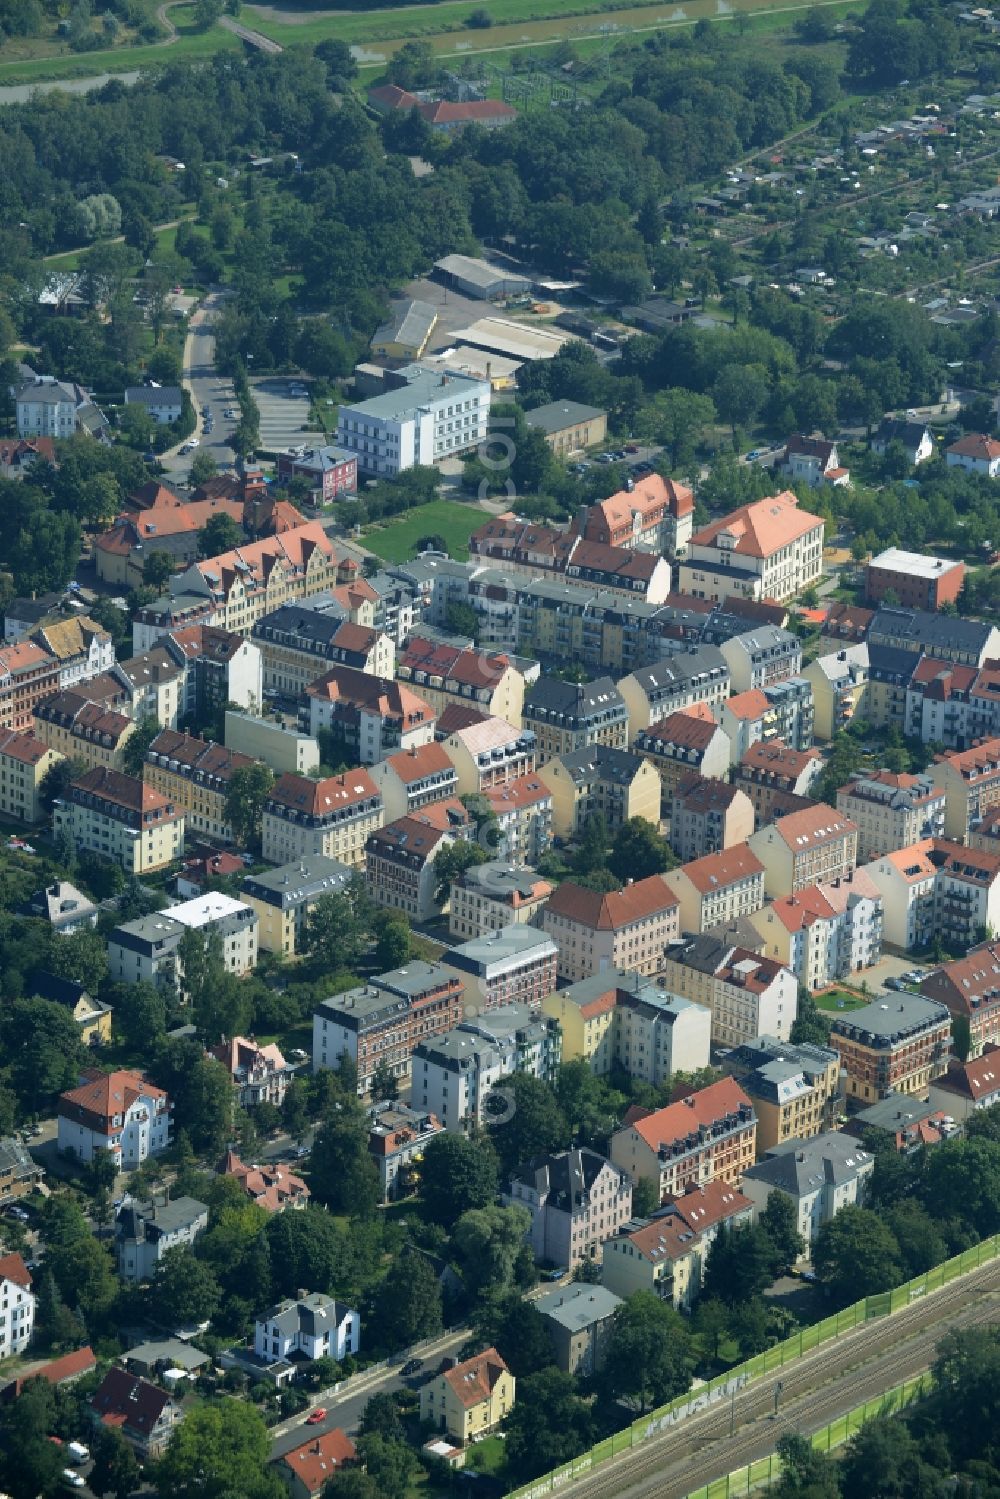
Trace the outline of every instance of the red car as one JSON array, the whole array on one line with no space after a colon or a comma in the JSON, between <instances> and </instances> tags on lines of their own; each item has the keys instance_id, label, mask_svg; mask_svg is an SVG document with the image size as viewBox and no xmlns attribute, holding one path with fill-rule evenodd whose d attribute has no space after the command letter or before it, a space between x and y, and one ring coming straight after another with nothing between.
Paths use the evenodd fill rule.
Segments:
<instances>
[{"instance_id":1,"label":"red car","mask_svg":"<svg viewBox=\"0 0 1000 1499\"><path fill-rule=\"evenodd\" d=\"M326 1419L327 1411L325 1408L315 1408L307 1417L304 1424L317 1424Z\"/></svg>"}]
</instances>

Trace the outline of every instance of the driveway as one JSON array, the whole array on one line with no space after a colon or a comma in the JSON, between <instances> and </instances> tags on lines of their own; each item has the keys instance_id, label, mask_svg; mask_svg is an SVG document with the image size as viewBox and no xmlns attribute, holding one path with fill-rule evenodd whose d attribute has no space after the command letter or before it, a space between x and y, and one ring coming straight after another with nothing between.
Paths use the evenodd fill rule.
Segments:
<instances>
[{"instance_id":1,"label":"driveway","mask_svg":"<svg viewBox=\"0 0 1000 1499\"><path fill-rule=\"evenodd\" d=\"M183 383L190 393L197 416L196 436L199 443L191 454L182 455L178 447L161 456L160 461L168 479L186 483L193 458L198 451L209 451L220 470L231 468L236 457L228 442L237 422L222 415L225 409L238 409L232 384L228 377L220 377L215 370L215 341L213 326L226 296L224 292L216 291L208 294L190 319L183 356ZM207 406L214 419L214 431L210 434L206 432L202 411Z\"/></svg>"},{"instance_id":2,"label":"driveway","mask_svg":"<svg viewBox=\"0 0 1000 1499\"><path fill-rule=\"evenodd\" d=\"M323 442L322 433L307 430L310 407L310 395L295 393L306 389L304 383L297 378L280 376L255 377L251 381L254 396L260 412L260 446L264 451L279 452L289 447Z\"/></svg>"}]
</instances>

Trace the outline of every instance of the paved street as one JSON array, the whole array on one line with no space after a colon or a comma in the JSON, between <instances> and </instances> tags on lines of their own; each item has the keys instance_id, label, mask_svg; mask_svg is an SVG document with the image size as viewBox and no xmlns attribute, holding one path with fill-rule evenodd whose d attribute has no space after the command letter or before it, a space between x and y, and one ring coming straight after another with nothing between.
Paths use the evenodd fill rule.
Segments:
<instances>
[{"instance_id":1,"label":"paved street","mask_svg":"<svg viewBox=\"0 0 1000 1499\"><path fill-rule=\"evenodd\" d=\"M191 317L184 353L183 383L190 390L198 421L195 435L199 443L192 453L182 455L177 447L160 459L168 481L186 482L192 460L198 451L207 451L213 456L220 470L232 467L235 456L228 442L237 420L223 417L224 409L237 409L234 390L229 379L217 375L214 366L215 341L212 329L225 294L213 292L206 296L201 306ZM207 405L214 416L214 430L210 436L205 432L202 410Z\"/></svg>"}]
</instances>

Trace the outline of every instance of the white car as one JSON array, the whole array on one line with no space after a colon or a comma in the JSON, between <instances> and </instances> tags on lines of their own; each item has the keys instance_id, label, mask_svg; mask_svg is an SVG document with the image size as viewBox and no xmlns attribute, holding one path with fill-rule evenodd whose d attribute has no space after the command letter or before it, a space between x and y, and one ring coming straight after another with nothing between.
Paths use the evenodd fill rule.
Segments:
<instances>
[{"instance_id":1,"label":"white car","mask_svg":"<svg viewBox=\"0 0 1000 1499\"><path fill-rule=\"evenodd\" d=\"M187 445L190 450L200 445L200 439L195 436L189 439Z\"/></svg>"},{"instance_id":2,"label":"white car","mask_svg":"<svg viewBox=\"0 0 1000 1499\"><path fill-rule=\"evenodd\" d=\"M79 1473L72 1468L64 1468L61 1475L63 1482L74 1488L85 1488L85 1480Z\"/></svg>"}]
</instances>

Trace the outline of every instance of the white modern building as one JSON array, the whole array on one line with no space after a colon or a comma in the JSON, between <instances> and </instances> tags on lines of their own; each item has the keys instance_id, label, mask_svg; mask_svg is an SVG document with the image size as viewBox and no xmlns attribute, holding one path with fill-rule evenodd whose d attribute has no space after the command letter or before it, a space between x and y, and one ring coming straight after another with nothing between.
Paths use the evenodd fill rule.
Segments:
<instances>
[{"instance_id":1,"label":"white modern building","mask_svg":"<svg viewBox=\"0 0 1000 1499\"><path fill-rule=\"evenodd\" d=\"M416 465L428 465L475 447L486 436L491 398L491 383L456 374L445 374L416 365L405 366L393 377L401 381L398 387L354 405L342 405L338 413L337 445L356 456L360 471L389 478Z\"/></svg>"},{"instance_id":2,"label":"white modern building","mask_svg":"<svg viewBox=\"0 0 1000 1499\"><path fill-rule=\"evenodd\" d=\"M182 1196L175 1199L143 1204L127 1199L118 1212L115 1227L115 1256L118 1272L122 1279L135 1284L151 1280L162 1257L169 1249L190 1246L201 1232L207 1228L209 1210L206 1204L188 1196Z\"/></svg>"},{"instance_id":3,"label":"white modern building","mask_svg":"<svg viewBox=\"0 0 1000 1499\"><path fill-rule=\"evenodd\" d=\"M225 970L238 976L251 972L256 965L258 953L259 918L253 907L218 891L211 891L160 912L118 926L110 934L108 940L109 977L121 982L132 983L145 981L162 987L175 988L182 983L182 971L177 950L185 931L191 929L202 932L207 942L213 934L219 937Z\"/></svg>"},{"instance_id":4,"label":"white modern building","mask_svg":"<svg viewBox=\"0 0 1000 1499\"><path fill-rule=\"evenodd\" d=\"M16 395L17 434L22 437L44 436L59 439L71 437L76 429L76 410L86 399L82 391L71 383L60 382L51 377L38 377L35 381L20 388Z\"/></svg>"},{"instance_id":5,"label":"white modern building","mask_svg":"<svg viewBox=\"0 0 1000 1499\"><path fill-rule=\"evenodd\" d=\"M22 1353L28 1348L33 1332L35 1297L32 1290L32 1276L19 1253L0 1255L0 1359Z\"/></svg>"},{"instance_id":6,"label":"white modern building","mask_svg":"<svg viewBox=\"0 0 1000 1499\"><path fill-rule=\"evenodd\" d=\"M83 1164L90 1164L101 1151L109 1151L113 1156L119 1171L134 1169L149 1157L163 1152L170 1144L170 1101L167 1094L136 1072L118 1071L110 1073L87 1071L78 1087L60 1095L57 1106L58 1123L57 1146L59 1152L70 1154Z\"/></svg>"},{"instance_id":7,"label":"white modern building","mask_svg":"<svg viewBox=\"0 0 1000 1499\"><path fill-rule=\"evenodd\" d=\"M470 1018L442 1036L420 1042L413 1050L411 1105L434 1116L448 1131L456 1132L484 1122L487 1102L502 1078L521 1071L549 1081L555 1077L561 1057L561 1033L557 1020L531 1012L524 1005L510 1005L474 1019ZM496 1119L495 1109L503 1100L495 1098L489 1107L490 1116Z\"/></svg>"},{"instance_id":8,"label":"white modern building","mask_svg":"<svg viewBox=\"0 0 1000 1499\"><path fill-rule=\"evenodd\" d=\"M360 1318L358 1312L322 1293L301 1293L297 1300L285 1300L255 1319L254 1349L257 1356L269 1363L294 1358L311 1361L323 1357L340 1362L349 1354L357 1354L360 1346Z\"/></svg>"}]
</instances>

